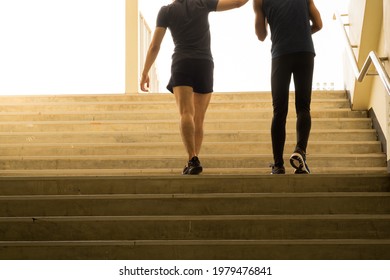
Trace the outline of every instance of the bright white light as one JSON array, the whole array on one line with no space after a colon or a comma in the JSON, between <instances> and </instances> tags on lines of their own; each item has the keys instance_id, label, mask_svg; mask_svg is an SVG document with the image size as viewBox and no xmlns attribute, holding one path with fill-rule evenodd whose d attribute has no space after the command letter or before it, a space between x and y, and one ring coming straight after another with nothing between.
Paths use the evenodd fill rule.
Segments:
<instances>
[{"instance_id":1,"label":"bright white light","mask_svg":"<svg viewBox=\"0 0 390 280\"><path fill-rule=\"evenodd\" d=\"M210 14L210 22L212 37L212 48L215 65L215 91L257 91L270 90L271 46L270 37L263 43L256 39L254 27L254 14L251 1L242 8L230 11ZM343 48L342 41L339 36L337 22L332 19L336 7L340 7L344 11L348 0L331 1L327 0L315 0L316 5L320 11L325 28L313 36L317 57L316 55L313 87L320 89L326 88L343 89L343 69L341 56ZM168 31L157 60L158 73L160 80L161 90L166 91L165 86L169 80L170 72L170 59L174 48ZM154 27L160 6L170 4L172 0L153 0L153 6L149 0L140 0L140 9L148 21L150 26Z\"/></svg>"},{"instance_id":2,"label":"bright white light","mask_svg":"<svg viewBox=\"0 0 390 280\"><path fill-rule=\"evenodd\" d=\"M55 94L124 93L125 84L125 0L0 0L0 94ZM254 33L254 16L251 1L245 7L236 10L220 13L212 13L210 19L212 38L212 49L215 61L215 91L249 91L270 90L270 41L263 43L259 42ZM316 0L324 21L324 29L314 36L317 51L315 75L315 80L321 84L335 81L335 87L341 87L342 68L340 55L341 47L334 38L336 33L332 16L332 6L336 1ZM162 91L164 91L170 75L170 61L173 49L172 41L167 32L157 63ZM153 29L157 14L162 5L170 4L172 0L139 0L141 10ZM346 0L337 0L338 4Z\"/></svg>"},{"instance_id":3,"label":"bright white light","mask_svg":"<svg viewBox=\"0 0 390 280\"><path fill-rule=\"evenodd\" d=\"M79 93L116 93L124 91L125 47L124 29L125 27L124 0L0 0L0 94L56 94Z\"/></svg>"}]
</instances>

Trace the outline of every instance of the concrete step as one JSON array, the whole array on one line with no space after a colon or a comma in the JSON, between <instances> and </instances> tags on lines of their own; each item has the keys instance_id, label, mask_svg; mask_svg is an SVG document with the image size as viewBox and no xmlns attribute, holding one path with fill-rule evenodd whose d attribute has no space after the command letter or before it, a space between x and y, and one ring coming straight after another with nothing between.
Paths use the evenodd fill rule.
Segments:
<instances>
[{"instance_id":1,"label":"concrete step","mask_svg":"<svg viewBox=\"0 0 390 280\"><path fill-rule=\"evenodd\" d=\"M128 132L131 131L153 131L157 130L174 131L179 131L179 120L161 121L77 121L55 122L4 122L0 124L0 132L52 132L56 131L60 132L81 131L103 131L101 132L116 131ZM249 120L209 120L205 121L205 130L232 130L236 131L245 130L265 130L270 128L271 120ZM312 119L312 126L313 130L326 129L372 129L372 122L370 119L352 118L340 119L322 118L322 119ZM296 124L296 120L287 120L287 129L292 130Z\"/></svg>"},{"instance_id":2,"label":"concrete step","mask_svg":"<svg viewBox=\"0 0 390 280\"><path fill-rule=\"evenodd\" d=\"M189 193L193 194L218 193L299 193L336 192L390 192L390 179L389 174L371 174L365 175L357 174L349 175L345 174L335 175L326 175L312 174L308 176L287 175L281 176L258 175L254 176L248 175L210 175L189 177L180 175L152 176L148 177L140 176L100 176L69 177L71 176L55 177L46 176L38 177L0 177L0 196L25 195L46 195L111 194L184 194Z\"/></svg>"},{"instance_id":3,"label":"concrete step","mask_svg":"<svg viewBox=\"0 0 390 280\"><path fill-rule=\"evenodd\" d=\"M172 176L181 175L184 165L180 168L126 168L106 169L102 168L96 169L71 169L14 169L0 170L0 176L5 177L13 177L17 176L23 178L51 176L57 177L61 177L65 176L74 178L82 176L91 177L122 176L144 176L148 177L155 176ZM336 175L366 174L379 175L383 175L388 173L387 166L373 167L316 167L311 166L310 169L312 174L327 175L335 174ZM270 175L271 167L243 168L209 168L203 170L202 176L227 175L244 176ZM294 170L291 166L286 166L286 174L294 174Z\"/></svg>"},{"instance_id":4,"label":"concrete step","mask_svg":"<svg viewBox=\"0 0 390 280\"><path fill-rule=\"evenodd\" d=\"M55 143L60 144L78 143L82 144L89 143L103 144L116 143L138 143L161 142L167 143L172 142L181 142L181 137L177 131L165 131L158 130L147 132L117 132L113 131L109 132L81 132L36 132L32 133L28 132L6 132L0 133L0 143L7 144L17 143L24 144L51 144ZM310 136L310 141L377 141L377 135L375 129L325 129L323 130L312 130ZM234 143L247 141L258 142L270 141L270 130L254 131L215 131L209 130L205 132L205 141L210 142L232 142ZM294 141L296 138L296 133L292 130L288 130L286 136L286 141Z\"/></svg>"},{"instance_id":5,"label":"concrete step","mask_svg":"<svg viewBox=\"0 0 390 280\"><path fill-rule=\"evenodd\" d=\"M4 241L0 243L0 259L27 259L50 260L54 259L63 260L95 260L99 259L120 260L206 260L261 260L300 260L304 259L313 260L356 260L360 259L371 260L386 260L390 258L390 240L342 239L309 239L307 240L204 240L200 241L188 240L175 240L171 241L159 240L146 240L74 241L48 241L38 242Z\"/></svg>"},{"instance_id":6,"label":"concrete step","mask_svg":"<svg viewBox=\"0 0 390 280\"><path fill-rule=\"evenodd\" d=\"M10 157L0 156L0 169L5 170L20 170L61 169L161 169L176 169L182 167L186 164L187 160L184 156L138 156L110 155L106 156L100 155L94 156L16 156ZM307 162L309 166L318 167L386 167L386 154L332 154L328 155L322 154L309 154ZM271 155L265 154L238 154L220 155L210 155L200 156L204 169L211 168L263 168L268 167L273 160ZM285 157L286 165L290 159Z\"/></svg>"},{"instance_id":7,"label":"concrete step","mask_svg":"<svg viewBox=\"0 0 390 280\"><path fill-rule=\"evenodd\" d=\"M390 215L334 215L213 215L191 216L86 216L36 217L32 218L20 217L12 217L0 218L0 232L4 232L1 241L16 241L20 240L37 241L120 240L254 240L258 239L267 240L326 239L390 239Z\"/></svg>"},{"instance_id":8,"label":"concrete step","mask_svg":"<svg viewBox=\"0 0 390 280\"><path fill-rule=\"evenodd\" d=\"M0 112L0 122L31 121L84 121L127 120L167 120L178 119L178 114L177 109L149 110L123 111L113 111L109 112L103 111L86 111L82 112L76 111L72 111L70 107L69 110L61 112L60 111L46 112L26 112L22 111L18 112ZM222 117L226 119L259 119L263 118L270 119L272 118L272 109L250 110L245 110L245 114L240 110L214 110L210 108L207 113L208 118L213 119L217 119ZM348 108L334 109L325 109L319 108L311 112L312 118L367 118L367 111L352 111ZM291 109L287 118L295 118L295 112Z\"/></svg>"},{"instance_id":9,"label":"concrete step","mask_svg":"<svg viewBox=\"0 0 390 280\"><path fill-rule=\"evenodd\" d=\"M78 156L82 155L87 156L93 155L116 156L141 156L146 155L163 156L168 154L171 156L178 156L183 155L183 144L180 142L172 142L166 143L150 142L148 143L117 143L101 144L91 143L79 144L75 143L63 144L50 144L46 143L40 144L35 143L25 144L0 144L1 155L5 157L14 156L33 156L37 155L44 156ZM310 154L355 154L382 153L381 143L377 141L312 141L307 151ZM230 154L244 154L248 153L259 154L266 154L273 149L270 141L265 142L241 142L237 146L237 142L205 142L202 147L202 153L207 155ZM294 151L296 145L295 141L288 141L285 146L286 151Z\"/></svg>"},{"instance_id":10,"label":"concrete step","mask_svg":"<svg viewBox=\"0 0 390 280\"><path fill-rule=\"evenodd\" d=\"M126 102L138 102L147 100L153 102L171 100L174 98L172 94L168 93L161 93L157 94L153 93L141 93L137 94L100 94L56 95L49 95L5 96L0 96L0 103L4 104L19 103L32 103L55 102L63 103L64 102L109 102L113 101ZM213 93L212 101L241 100L271 100L271 93L268 91L264 92L219 92ZM318 91L314 90L312 96L313 100L318 99L347 99L346 91ZM290 92L290 99L294 98L294 92Z\"/></svg>"},{"instance_id":11,"label":"concrete step","mask_svg":"<svg viewBox=\"0 0 390 280\"><path fill-rule=\"evenodd\" d=\"M177 215L179 210L181 215L308 215L353 214L390 214L390 193L386 192L346 192L331 193L226 193L204 194L122 194L100 195L68 195L0 196L0 217L31 217L29 218L56 216L126 216Z\"/></svg>"},{"instance_id":12,"label":"concrete step","mask_svg":"<svg viewBox=\"0 0 390 280\"><path fill-rule=\"evenodd\" d=\"M39 112L66 111L70 109L77 112L92 111L123 111L146 110L176 110L176 104L174 98L166 101L159 101L151 102L148 100L137 102L71 102L55 103L51 102L41 103L6 104L2 103L0 105L0 112ZM236 101L212 101L209 106L210 110L245 110L268 109L272 108L272 100L238 100ZM312 101L311 106L312 110L320 109L350 108L349 102L345 98L341 99L316 99ZM290 106L294 106L294 101L290 99Z\"/></svg>"}]
</instances>

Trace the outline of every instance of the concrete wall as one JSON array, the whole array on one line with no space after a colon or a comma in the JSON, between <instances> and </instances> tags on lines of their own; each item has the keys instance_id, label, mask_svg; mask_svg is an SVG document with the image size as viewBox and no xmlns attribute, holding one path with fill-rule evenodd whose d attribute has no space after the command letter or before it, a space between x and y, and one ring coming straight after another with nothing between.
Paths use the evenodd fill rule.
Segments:
<instances>
[{"instance_id":1,"label":"concrete wall","mask_svg":"<svg viewBox=\"0 0 390 280\"><path fill-rule=\"evenodd\" d=\"M381 130L380 137L383 143L388 156L388 162L390 159L390 141L389 114L390 100L389 96L385 90L381 81L379 77L375 77L373 82L372 89L372 93L369 102L369 106L374 114L378 124ZM380 36L376 50L379 56L388 57L390 58L390 2L387 0L383 0L383 19L381 29ZM390 63L385 61L385 67L388 73L390 73Z\"/></svg>"},{"instance_id":2,"label":"concrete wall","mask_svg":"<svg viewBox=\"0 0 390 280\"><path fill-rule=\"evenodd\" d=\"M350 28L350 38L351 44L359 46L355 49L355 53L359 69L361 69L370 51L377 50L382 28L383 0L354 0L350 2L349 12ZM353 109L360 110L365 110L369 109L368 104L369 104L370 96L374 78L369 76L365 78L363 83L355 83L351 86L350 90Z\"/></svg>"},{"instance_id":3,"label":"concrete wall","mask_svg":"<svg viewBox=\"0 0 390 280\"><path fill-rule=\"evenodd\" d=\"M390 2L387 0L354 0L350 2L349 11L350 28L349 33L351 44L359 46L355 51L359 69L361 69L370 51L376 51L380 57L390 57ZM379 131L379 137L383 144L384 150L388 152L388 161L390 158L389 154L390 149L389 122L389 98L379 77L377 76L368 76L360 83L356 82L351 71L347 71L347 79L346 84L351 98L352 108L356 110L369 110L371 116L373 117L376 129ZM390 65L388 61L384 64L389 74L390 72ZM375 72L374 66L368 72Z\"/></svg>"}]
</instances>

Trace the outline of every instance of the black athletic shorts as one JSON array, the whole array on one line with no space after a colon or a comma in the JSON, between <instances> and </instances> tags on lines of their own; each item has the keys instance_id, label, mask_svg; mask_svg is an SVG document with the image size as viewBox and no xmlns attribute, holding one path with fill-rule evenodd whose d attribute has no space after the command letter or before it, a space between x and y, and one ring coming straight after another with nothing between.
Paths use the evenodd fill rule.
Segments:
<instances>
[{"instance_id":1,"label":"black athletic shorts","mask_svg":"<svg viewBox=\"0 0 390 280\"><path fill-rule=\"evenodd\" d=\"M192 87L195 93L200 93L204 94L213 92L214 70L214 62L206 59L184 59L179 61L172 64L171 71L171 77L167 87L168 90L173 93L173 87L180 86L187 86Z\"/></svg>"}]
</instances>

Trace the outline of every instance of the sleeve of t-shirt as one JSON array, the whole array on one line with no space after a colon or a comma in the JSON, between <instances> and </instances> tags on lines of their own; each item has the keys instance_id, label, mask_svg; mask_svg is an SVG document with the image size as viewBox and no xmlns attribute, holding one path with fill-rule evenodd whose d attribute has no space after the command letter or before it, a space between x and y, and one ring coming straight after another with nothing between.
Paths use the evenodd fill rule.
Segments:
<instances>
[{"instance_id":1,"label":"sleeve of t-shirt","mask_svg":"<svg viewBox=\"0 0 390 280\"><path fill-rule=\"evenodd\" d=\"M156 22L156 27L160 27L167 28L169 23L168 20L168 10L165 6L161 8L158 14Z\"/></svg>"},{"instance_id":2,"label":"sleeve of t-shirt","mask_svg":"<svg viewBox=\"0 0 390 280\"><path fill-rule=\"evenodd\" d=\"M210 11L216 11L219 0L207 0L207 5Z\"/></svg>"}]
</instances>

